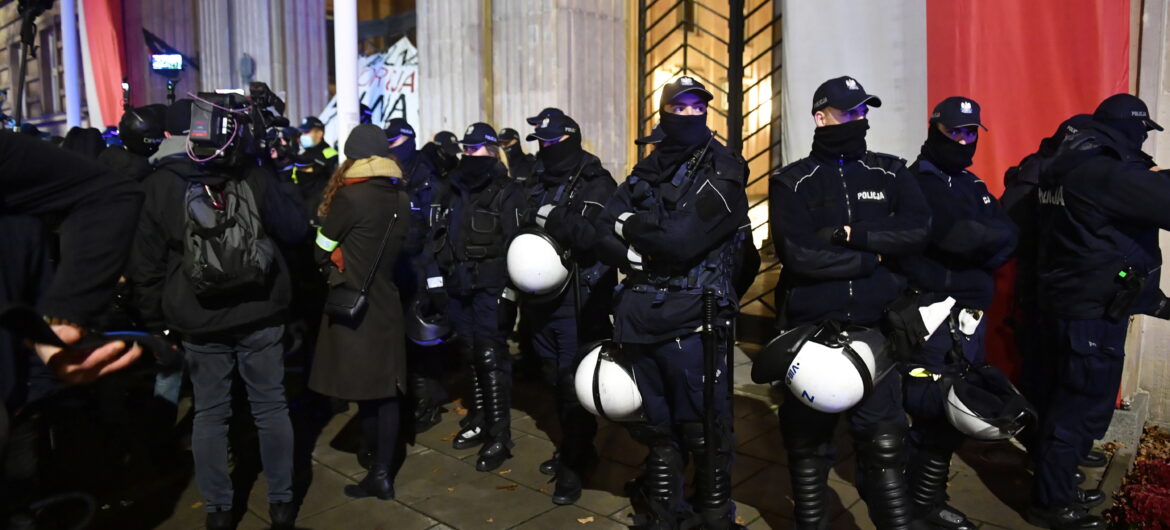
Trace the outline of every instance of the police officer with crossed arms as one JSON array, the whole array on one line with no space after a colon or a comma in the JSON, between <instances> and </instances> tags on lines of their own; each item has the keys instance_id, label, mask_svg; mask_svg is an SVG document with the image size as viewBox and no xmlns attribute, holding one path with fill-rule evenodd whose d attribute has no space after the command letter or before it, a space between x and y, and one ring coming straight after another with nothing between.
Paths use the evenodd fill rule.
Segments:
<instances>
[{"instance_id":1,"label":"police officer with crossed arms","mask_svg":"<svg viewBox=\"0 0 1170 530\"><path fill-rule=\"evenodd\" d=\"M877 327L887 305L902 294L907 282L887 266L891 259L920 252L928 235L930 212L918 185L901 158L866 150L867 115L869 108L881 106L880 98L868 94L854 78L846 76L827 80L814 92L812 113L816 126L811 155L777 171L770 179L771 229L783 268L777 291L780 329L833 321L856 326ZM904 477L906 423L898 374L892 372L876 382L866 398L846 413L858 457L857 484L873 522L879 529L907 529L913 520ZM787 396L778 413L792 478L796 528L828 528L827 474L833 463L832 437L839 415L815 409L801 397Z\"/></svg>"}]
</instances>

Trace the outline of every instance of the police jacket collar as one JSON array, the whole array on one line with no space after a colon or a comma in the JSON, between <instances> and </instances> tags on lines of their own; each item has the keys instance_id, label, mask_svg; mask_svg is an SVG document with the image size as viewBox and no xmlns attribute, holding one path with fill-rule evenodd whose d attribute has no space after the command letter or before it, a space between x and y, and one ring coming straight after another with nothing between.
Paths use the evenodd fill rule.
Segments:
<instances>
[{"instance_id":1,"label":"police jacket collar","mask_svg":"<svg viewBox=\"0 0 1170 530\"><path fill-rule=\"evenodd\" d=\"M1082 144L1090 139L1095 140L1097 145L1106 150L1113 152L1120 160L1128 162L1139 161L1148 161L1152 160L1150 156L1139 149L1133 147L1127 142L1119 131L1097 120L1093 120L1079 133L1073 135L1066 139L1066 143L1073 142L1070 147L1077 148L1077 144Z\"/></svg>"},{"instance_id":2,"label":"police jacket collar","mask_svg":"<svg viewBox=\"0 0 1170 530\"><path fill-rule=\"evenodd\" d=\"M866 151L856 158L851 157L829 156L812 151L808 157L819 164L844 164L852 162L856 162L865 158L870 154L870 151Z\"/></svg>"},{"instance_id":3,"label":"police jacket collar","mask_svg":"<svg viewBox=\"0 0 1170 530\"><path fill-rule=\"evenodd\" d=\"M973 177L975 176L965 169L955 174L949 174L940 169L929 160L920 156L915 162L918 172L930 174L936 176L941 179L949 182L951 178L962 176L968 176ZM912 167L911 170L916 169Z\"/></svg>"}]
</instances>

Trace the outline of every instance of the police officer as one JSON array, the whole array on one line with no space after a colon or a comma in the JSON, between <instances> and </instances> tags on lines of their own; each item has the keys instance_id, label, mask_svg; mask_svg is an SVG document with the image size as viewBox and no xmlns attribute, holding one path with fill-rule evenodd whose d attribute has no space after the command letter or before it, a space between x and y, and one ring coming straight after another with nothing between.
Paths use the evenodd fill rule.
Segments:
<instances>
[{"instance_id":1,"label":"police officer","mask_svg":"<svg viewBox=\"0 0 1170 530\"><path fill-rule=\"evenodd\" d=\"M1149 118L1147 106L1133 95L1119 94L1105 99L1095 110L1091 123L1065 138L1049 168L1041 174L1038 212L1040 248L1038 258L1042 347L1052 352L1057 370L1046 417L1042 418L1034 453L1035 471L1029 520L1037 525L1064 529L1105 528L1105 521L1087 513L1087 508L1104 501L1098 490L1083 491L1075 486L1072 471L1091 446L1094 434L1109 423L1122 371L1126 334L1130 316L1141 312L1165 318L1170 312L1158 285L1161 255L1158 243L1158 229L1170 229L1170 178L1163 172L1155 171L1152 159L1140 150L1149 130L1163 130Z\"/></svg>"},{"instance_id":2,"label":"police officer","mask_svg":"<svg viewBox=\"0 0 1170 530\"><path fill-rule=\"evenodd\" d=\"M738 295L731 284L739 245L746 244L745 162L716 140L707 125L707 106L713 95L697 80L685 75L667 84L662 91L659 114L665 137L654 152L638 163L610 200L598 220L599 248L604 260L628 273L614 296L614 340L630 360L642 398L645 422L629 424L632 437L650 448L637 500L649 509L638 521L651 528L677 528L682 521L697 522L707 528L735 527L734 503L730 500L730 473L734 448L727 395L725 356L730 322L738 310ZM717 298L716 331L719 335L716 374L704 374L704 351L700 328L703 322L702 303L705 290L712 290ZM697 473L694 513L683 497L683 471L687 459L684 450L695 457ZM704 377L715 377L715 410L703 410ZM704 435L704 414L714 414L716 428L710 441ZM715 461L709 461L703 448L709 443L715 447Z\"/></svg>"},{"instance_id":3,"label":"police officer","mask_svg":"<svg viewBox=\"0 0 1170 530\"><path fill-rule=\"evenodd\" d=\"M299 126L301 151L295 164L293 179L300 189L306 206L312 214L313 222L317 224L316 212L321 201L323 192L330 178L338 166L338 152L324 140L324 123L314 115L304 118Z\"/></svg>"},{"instance_id":4,"label":"police officer","mask_svg":"<svg viewBox=\"0 0 1170 530\"><path fill-rule=\"evenodd\" d=\"M442 180L440 171L429 158L416 149L415 129L403 118L395 118L390 121L385 130L391 155L397 160L406 180L406 187L411 203L411 222L403 248L396 266L395 276L404 306L404 312L409 312L419 290L419 279L425 279L424 261L422 255L426 238L432 226L432 204L437 208ZM433 348L426 348L408 341L407 348L409 389L414 401L414 424L416 433L424 432L440 421L442 409L440 405L446 401L446 392L438 381L442 371L441 358Z\"/></svg>"},{"instance_id":5,"label":"police officer","mask_svg":"<svg viewBox=\"0 0 1170 530\"><path fill-rule=\"evenodd\" d=\"M268 129L266 136L266 143L268 147L268 157L281 180L292 180L296 169L297 154L299 138L301 134L297 128L275 126Z\"/></svg>"},{"instance_id":6,"label":"police officer","mask_svg":"<svg viewBox=\"0 0 1170 530\"><path fill-rule=\"evenodd\" d=\"M994 292L994 271L1009 259L1017 241L1017 229L980 179L965 169L971 165L982 125L979 104L969 98L955 96L943 100L932 110L927 136L918 159L909 168L930 206L932 218L928 245L922 254L905 257L900 262L910 284L924 291L933 302L948 296L957 301L948 320L915 352L904 380L904 405L913 420L909 435L911 457L907 473L916 516L936 528L972 529L976 526L960 512L946 503L946 489L951 457L964 438L948 421L944 413L945 400L943 383L933 376L958 377L969 364L982 365L984 358L985 311L990 307Z\"/></svg>"},{"instance_id":7,"label":"police officer","mask_svg":"<svg viewBox=\"0 0 1170 530\"><path fill-rule=\"evenodd\" d=\"M440 169L441 173L445 175L455 167L459 160L459 156L462 151L455 134L449 131L441 131L433 136L431 141L427 142L420 150L421 154L429 159L434 166Z\"/></svg>"},{"instance_id":8,"label":"police officer","mask_svg":"<svg viewBox=\"0 0 1170 530\"><path fill-rule=\"evenodd\" d=\"M597 458L592 442L597 430L596 419L578 403L574 385L574 370L580 345L613 336L608 316L611 303L610 294L616 282L616 270L600 263L595 248L596 230L593 223L616 188L616 183L597 157L583 149L580 127L571 117L561 114L542 121L526 139L540 141L535 174L527 192L525 207L531 222L539 226L571 256L572 274L578 274L558 295L546 300L521 296L521 308L533 332L532 344L540 358L545 379L556 388L558 417L563 437L553 460L541 467L542 472L557 475L552 499L555 504L571 504L580 498L582 488L581 475Z\"/></svg>"},{"instance_id":9,"label":"police officer","mask_svg":"<svg viewBox=\"0 0 1170 530\"><path fill-rule=\"evenodd\" d=\"M536 163L536 157L529 153L525 153L518 132L511 128L505 128L500 131L501 148L507 157L511 177L518 182L530 182Z\"/></svg>"},{"instance_id":10,"label":"police officer","mask_svg":"<svg viewBox=\"0 0 1170 530\"><path fill-rule=\"evenodd\" d=\"M876 328L887 304L902 294L906 282L888 267L889 259L919 253L928 235L930 213L916 181L899 157L865 150L868 108L881 106L880 98L866 93L858 81L846 75L823 82L814 93L812 111L816 127L810 156L784 167L770 178L771 228L783 269L777 291L780 329L835 321ZM891 373L876 383L869 396L846 414L858 456L858 489L868 506L870 518L879 529L907 528L912 518L904 480L906 419L903 412L899 377ZM816 411L793 397L783 403L778 413L793 485L797 528L820 528L827 524L827 473L833 462L831 442L838 415Z\"/></svg>"},{"instance_id":11,"label":"police officer","mask_svg":"<svg viewBox=\"0 0 1170 530\"><path fill-rule=\"evenodd\" d=\"M511 456L510 415L511 361L506 344L507 335L514 325L514 303L504 298L507 282L505 258L507 235L515 230L517 205L508 191L513 190L495 130L485 122L470 125L461 140L465 154L450 175L452 188L446 218L433 235L428 255L434 260L428 267L427 289L433 308L445 304L451 325L460 338L457 347L463 359L470 364L469 377L472 385L470 413L461 423L462 428L453 441L453 448L462 449L482 444L476 467L478 471L493 471Z\"/></svg>"}]
</instances>

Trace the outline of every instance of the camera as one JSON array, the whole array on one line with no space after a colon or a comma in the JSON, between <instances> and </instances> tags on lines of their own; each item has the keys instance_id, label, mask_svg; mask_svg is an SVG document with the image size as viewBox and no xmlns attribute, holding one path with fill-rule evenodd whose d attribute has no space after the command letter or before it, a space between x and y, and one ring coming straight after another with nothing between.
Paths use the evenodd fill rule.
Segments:
<instances>
[{"instance_id":1,"label":"camera","mask_svg":"<svg viewBox=\"0 0 1170 530\"><path fill-rule=\"evenodd\" d=\"M252 82L249 87L249 96L233 92L200 92L192 103L189 142L189 156L196 162L233 167L255 161L267 151L267 129L280 118L278 114L283 113L286 104L262 82Z\"/></svg>"}]
</instances>

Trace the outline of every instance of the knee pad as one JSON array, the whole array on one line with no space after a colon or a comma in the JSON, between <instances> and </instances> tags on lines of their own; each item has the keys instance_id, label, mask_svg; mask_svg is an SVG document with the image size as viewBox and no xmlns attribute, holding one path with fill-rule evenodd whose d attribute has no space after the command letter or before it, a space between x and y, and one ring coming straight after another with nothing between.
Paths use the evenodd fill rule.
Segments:
<instances>
[{"instance_id":1,"label":"knee pad","mask_svg":"<svg viewBox=\"0 0 1170 530\"><path fill-rule=\"evenodd\" d=\"M861 437L855 436L855 442L858 446L858 450L871 467L884 468L892 468L899 467L904 464L905 454L905 441L906 427L893 423L879 423Z\"/></svg>"},{"instance_id":2,"label":"knee pad","mask_svg":"<svg viewBox=\"0 0 1170 530\"><path fill-rule=\"evenodd\" d=\"M668 444L671 434L668 428L661 427L644 423L635 422L631 423L627 423L626 426L631 436L635 441L652 448L661 445Z\"/></svg>"},{"instance_id":3,"label":"knee pad","mask_svg":"<svg viewBox=\"0 0 1170 530\"><path fill-rule=\"evenodd\" d=\"M474 351L474 363L479 368L488 371L502 370L507 359L506 360L507 351L499 345L491 341L476 341Z\"/></svg>"}]
</instances>

